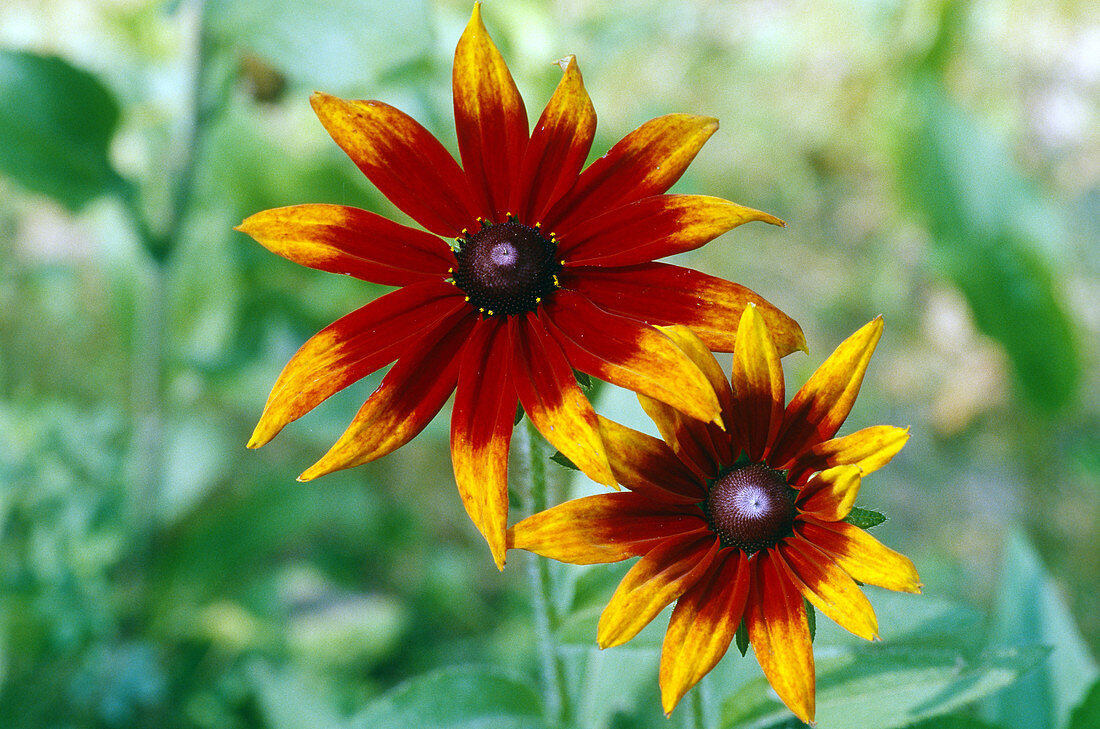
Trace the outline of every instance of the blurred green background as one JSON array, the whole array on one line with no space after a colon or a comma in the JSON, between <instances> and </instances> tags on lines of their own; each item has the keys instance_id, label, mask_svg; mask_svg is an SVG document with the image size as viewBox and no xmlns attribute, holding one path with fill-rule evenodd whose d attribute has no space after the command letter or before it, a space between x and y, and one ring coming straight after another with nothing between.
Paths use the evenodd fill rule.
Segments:
<instances>
[{"instance_id":1,"label":"blurred green background","mask_svg":"<svg viewBox=\"0 0 1100 729\"><path fill-rule=\"evenodd\" d=\"M243 448L279 370L305 338L384 289L305 269L274 256L231 228L252 212L288 204L335 201L401 217L325 134L307 103L311 90L384 100L415 116L454 150L449 67L472 4L453 0L165 3L130 0L7 0L0 15L0 727L323 727L384 725L377 698L405 679L450 666L481 665L501 671L502 700L522 715L535 663L524 554L499 575L459 502L450 473L445 416L409 445L380 461L303 485L293 478L327 449L380 378L373 375L325 403L258 452ZM800 320L812 351L786 359L791 392L855 328L882 313L888 326L845 432L876 423L910 425L914 437L892 464L865 483L860 502L891 516L875 535L915 559L926 596L882 604L883 638L969 636L983 645L1047 645L1055 650L1021 681L994 695L998 683L944 727L1063 727L1095 676L1100 639L1100 10L1087 1L987 0L973 3L879 0L594 3L489 0L483 15L536 119L561 74L554 60L576 53L600 120L594 156L652 116L681 110L718 117L722 126L675 189L722 196L784 217L788 228L744 227L681 259L690 266L746 284ZM632 674L630 647L589 656L595 633L580 619L590 727L680 726L659 716L653 651ZM573 604L605 602L621 569L583 572ZM631 396L604 389L596 409L641 428L644 423ZM752 662L729 656L727 663L752 681Z\"/></svg>"}]
</instances>

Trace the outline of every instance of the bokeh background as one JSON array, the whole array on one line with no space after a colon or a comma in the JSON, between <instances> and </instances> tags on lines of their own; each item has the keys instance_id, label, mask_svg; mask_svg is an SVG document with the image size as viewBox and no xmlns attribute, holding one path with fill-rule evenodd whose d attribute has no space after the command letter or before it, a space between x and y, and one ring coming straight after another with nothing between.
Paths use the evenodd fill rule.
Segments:
<instances>
[{"instance_id":1,"label":"bokeh background","mask_svg":"<svg viewBox=\"0 0 1100 729\"><path fill-rule=\"evenodd\" d=\"M449 81L453 49L471 9L465 0L154 2L133 0L6 0L0 14L0 408L0 725L14 727L326 727L366 721L356 711L403 680L433 669L472 662L534 675L525 554L499 575L460 505L450 471L445 416L409 445L380 461L303 485L293 479L334 441L380 377L369 377L319 407L258 452L243 448L281 366L311 334L384 289L298 267L265 251L231 227L261 209L304 202L347 203L402 218L329 139L307 104L311 90L387 101L412 114L455 150ZM878 422L912 426L913 439L892 464L865 483L860 502L891 517L875 535L915 559L931 602L964 607L970 630L994 643L1053 645L1052 662L966 711L991 726L1062 727L1095 675L1100 642L1100 88L1100 8L1084 0L916 0L546 2L489 0L482 10L535 119L561 75L555 59L576 53L600 119L594 156L652 116L682 110L718 117L722 126L675 189L721 196L782 216L785 230L753 223L681 258L690 266L746 284L800 320L812 351L785 360L792 392L845 336L879 313L887 327L845 432ZM621 696L608 686L602 727L680 726L658 716L653 663ZM642 427L636 402L604 388L598 411ZM610 596L615 570L589 580L594 604ZM1041 693L1055 708L1028 719L1017 711ZM889 617L903 624L921 598L911 598Z\"/></svg>"}]
</instances>

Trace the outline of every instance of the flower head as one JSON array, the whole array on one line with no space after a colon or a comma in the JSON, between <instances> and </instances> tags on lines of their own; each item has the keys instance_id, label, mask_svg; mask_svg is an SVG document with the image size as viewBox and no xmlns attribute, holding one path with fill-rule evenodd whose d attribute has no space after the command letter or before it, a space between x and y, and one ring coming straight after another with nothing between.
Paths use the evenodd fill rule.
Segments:
<instances>
[{"instance_id":1,"label":"flower head","mask_svg":"<svg viewBox=\"0 0 1100 729\"><path fill-rule=\"evenodd\" d=\"M663 646L660 670L662 701L666 714L722 658L743 621L761 667L780 698L804 722L814 717L814 665L804 599L852 633L871 640L879 636L875 613L856 582L916 593L920 587L913 563L847 521L863 477L887 463L908 440L908 430L889 426L870 427L840 438L833 438L852 407L882 327L881 318L872 321L843 342L784 408L784 380L775 343L759 312L750 305L739 322L731 381L699 340L682 326L666 330L706 373L717 394L728 431L692 418L641 394L639 398L665 440L657 439L601 418L600 425L612 470L628 491L578 498L527 518L509 530L509 546L576 564L613 562L641 556L622 581L600 618L597 640L602 648L629 641L665 607L676 600Z\"/></svg>"},{"instance_id":2,"label":"flower head","mask_svg":"<svg viewBox=\"0 0 1100 729\"><path fill-rule=\"evenodd\" d=\"M754 220L782 224L770 215L713 197L665 194L718 126L712 118L673 113L642 125L582 171L592 144L596 118L574 58L560 61L564 76L533 129L508 68L486 31L477 4L455 51L452 93L461 166L434 136L409 116L384 103L313 94L312 105L326 130L374 185L423 229L403 225L357 208L333 205L301 205L264 211L248 218L238 228L277 254L309 267L399 287L328 326L304 344L277 379L249 445L257 448L336 391L393 362L393 366L330 451L300 476L301 481L370 461L395 450L419 433L454 392L450 442L456 481L468 514L487 540L498 565L504 565L507 512L507 454L518 402L541 434L596 481L615 485L594 411L576 382L574 369L627 388L706 420L717 420L720 406L701 371L673 340L652 325L689 324L715 350L732 350L731 324L748 303L755 303L770 321L784 353L803 346L802 332L792 320L745 287L653 259L696 248L742 223Z\"/></svg>"}]
</instances>

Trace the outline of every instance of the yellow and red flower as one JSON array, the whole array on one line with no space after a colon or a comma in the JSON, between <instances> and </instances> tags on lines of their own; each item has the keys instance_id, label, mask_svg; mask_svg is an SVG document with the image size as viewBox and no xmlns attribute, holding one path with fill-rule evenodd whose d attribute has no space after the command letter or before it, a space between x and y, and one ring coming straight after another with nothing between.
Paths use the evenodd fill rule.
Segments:
<instances>
[{"instance_id":1,"label":"yellow and red flower","mask_svg":"<svg viewBox=\"0 0 1100 729\"><path fill-rule=\"evenodd\" d=\"M918 576L912 562L846 521L864 476L886 464L908 440L908 429L876 425L839 438L833 438L852 407L883 326L880 318L872 321L841 344L784 409L784 380L777 347L760 313L750 305L739 322L730 382L703 343L683 326L665 329L706 373L718 396L727 430L687 416L645 395L638 395L664 441L601 418L600 425L611 467L618 481L630 490L576 499L531 516L508 530L508 546L577 564L608 563L641 556L624 577L599 620L597 639L601 648L628 642L666 606L676 601L663 645L660 669L662 703L666 714L722 658L743 621L761 667L780 698L804 722L814 719L815 672L804 599L852 633L871 640L878 636L876 616L856 581L899 591L920 592Z\"/></svg>"},{"instance_id":2,"label":"yellow and red flower","mask_svg":"<svg viewBox=\"0 0 1100 729\"><path fill-rule=\"evenodd\" d=\"M699 368L655 324L688 324L715 350L732 351L731 328L748 302L763 311L784 353L805 346L800 329L790 318L743 286L654 260L698 247L738 225L754 220L783 224L772 216L715 197L665 194L718 126L713 118L674 113L643 124L582 171L593 141L596 117L574 58L562 60L563 78L532 131L518 90L476 7L456 49L453 73L454 112L461 166L431 133L407 115L380 101L345 100L316 92L310 102L328 133L375 186L424 230L404 225L356 208L336 205L301 205L265 211L249 217L238 228L277 254L308 267L399 287L331 324L301 346L275 384L249 445L257 448L332 394L390 363L395 363L329 452L300 476L301 481L371 461L405 444L424 428L454 391L450 441L456 481L468 514L487 540L499 567L504 563L507 514L507 454L518 402L545 438L599 483L615 485L595 414L575 380L574 369L628 388L708 421L718 418L719 404Z\"/></svg>"}]
</instances>

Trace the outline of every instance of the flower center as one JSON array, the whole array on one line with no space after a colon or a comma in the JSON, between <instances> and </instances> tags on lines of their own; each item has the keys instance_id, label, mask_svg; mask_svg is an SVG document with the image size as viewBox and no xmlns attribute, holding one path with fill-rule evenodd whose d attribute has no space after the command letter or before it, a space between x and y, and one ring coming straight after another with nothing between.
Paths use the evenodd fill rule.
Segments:
<instances>
[{"instance_id":1,"label":"flower center","mask_svg":"<svg viewBox=\"0 0 1100 729\"><path fill-rule=\"evenodd\" d=\"M712 529L719 537L723 546L739 548L749 554L773 546L791 533L795 512L793 493L783 474L761 463L756 463L734 468L712 482L703 508Z\"/></svg>"},{"instance_id":2,"label":"flower center","mask_svg":"<svg viewBox=\"0 0 1100 729\"><path fill-rule=\"evenodd\" d=\"M458 239L459 247L455 254L459 266L453 273L453 282L466 293L468 302L486 315L512 315L534 310L544 297L560 287L556 275L562 267L555 259L557 244L554 236L544 237L538 228L522 224L509 217L508 221L496 224L484 222L481 230Z\"/></svg>"}]
</instances>

